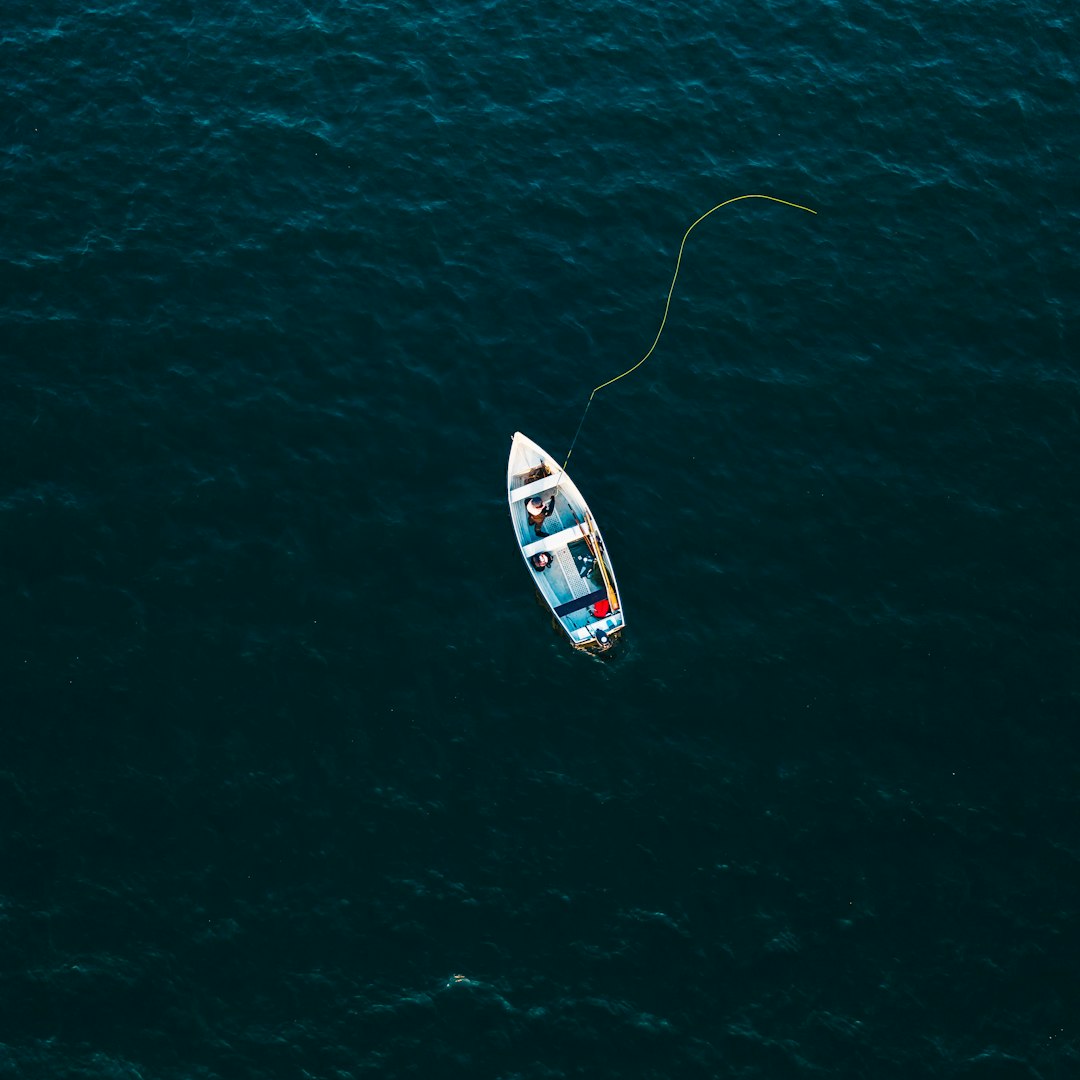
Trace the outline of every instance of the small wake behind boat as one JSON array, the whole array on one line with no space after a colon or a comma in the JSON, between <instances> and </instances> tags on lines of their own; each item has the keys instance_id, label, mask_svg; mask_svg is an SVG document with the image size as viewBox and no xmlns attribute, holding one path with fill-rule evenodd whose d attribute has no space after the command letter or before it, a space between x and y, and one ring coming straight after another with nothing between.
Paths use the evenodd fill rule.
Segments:
<instances>
[{"instance_id":1,"label":"small wake behind boat","mask_svg":"<svg viewBox=\"0 0 1080 1080\"><path fill-rule=\"evenodd\" d=\"M615 576L601 535L583 497L568 475L563 475L557 462L535 443L519 432L513 436L507 471L507 488L510 516L518 545L534 583L556 620L576 648L609 649L625 624Z\"/></svg>"}]
</instances>

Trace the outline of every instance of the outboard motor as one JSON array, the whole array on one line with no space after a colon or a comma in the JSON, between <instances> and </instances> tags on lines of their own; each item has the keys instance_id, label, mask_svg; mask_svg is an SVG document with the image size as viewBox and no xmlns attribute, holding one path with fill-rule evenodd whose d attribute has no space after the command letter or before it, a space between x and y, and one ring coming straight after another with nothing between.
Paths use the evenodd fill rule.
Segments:
<instances>
[{"instance_id":1,"label":"outboard motor","mask_svg":"<svg viewBox=\"0 0 1080 1080\"><path fill-rule=\"evenodd\" d=\"M604 650L608 649L611 645L611 642L608 636L602 628L597 628L594 632L594 638L599 649Z\"/></svg>"}]
</instances>

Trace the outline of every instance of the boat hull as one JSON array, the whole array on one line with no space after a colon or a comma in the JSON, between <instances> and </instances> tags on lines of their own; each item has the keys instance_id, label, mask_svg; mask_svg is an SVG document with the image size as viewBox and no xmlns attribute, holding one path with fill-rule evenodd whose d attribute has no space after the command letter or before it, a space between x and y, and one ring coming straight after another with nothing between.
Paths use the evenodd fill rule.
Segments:
<instances>
[{"instance_id":1,"label":"boat hull","mask_svg":"<svg viewBox=\"0 0 1080 1080\"><path fill-rule=\"evenodd\" d=\"M537 590L557 624L576 649L606 650L614 643L626 625L616 578L606 546L586 501L568 475L563 474L557 461L521 432L514 433L507 469L507 496L512 526L520 553ZM530 519L529 500L535 496L547 509L553 495L555 500L550 512L542 520Z\"/></svg>"}]
</instances>

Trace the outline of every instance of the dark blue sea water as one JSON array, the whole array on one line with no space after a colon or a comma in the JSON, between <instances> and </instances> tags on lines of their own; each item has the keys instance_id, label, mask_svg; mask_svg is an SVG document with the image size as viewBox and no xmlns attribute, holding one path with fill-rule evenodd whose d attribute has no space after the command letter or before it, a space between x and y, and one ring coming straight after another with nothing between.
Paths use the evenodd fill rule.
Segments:
<instances>
[{"instance_id":1,"label":"dark blue sea water","mask_svg":"<svg viewBox=\"0 0 1080 1080\"><path fill-rule=\"evenodd\" d=\"M1080 1076L1080 623L1077 612L1080 187L1080 32L1075 6L1052 0L762 3L425 3L45 1L8 8L0 30L0 716L0 1076L20 1080L478 1078L932 1078L1059 1080ZM819 216L754 199L719 210L690 235L666 331L648 363L595 398L571 466L604 529L630 624L620 655L604 663L569 651L534 598L505 514L504 474L511 433L520 429L558 455L568 449L590 389L638 361L655 335L683 230L717 202L753 191L812 206Z\"/></svg>"}]
</instances>

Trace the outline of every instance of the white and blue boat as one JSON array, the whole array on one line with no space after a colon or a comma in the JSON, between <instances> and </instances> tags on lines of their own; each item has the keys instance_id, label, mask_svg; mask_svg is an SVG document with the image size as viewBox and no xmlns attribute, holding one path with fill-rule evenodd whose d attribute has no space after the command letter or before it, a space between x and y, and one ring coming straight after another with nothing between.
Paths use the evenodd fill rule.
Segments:
<instances>
[{"instance_id":1,"label":"white and blue boat","mask_svg":"<svg viewBox=\"0 0 1080 1080\"><path fill-rule=\"evenodd\" d=\"M516 541L536 589L575 648L605 651L613 644L626 625L615 575L602 537L586 501L574 483L549 454L520 432L514 433L507 470L507 490L509 509Z\"/></svg>"}]
</instances>

